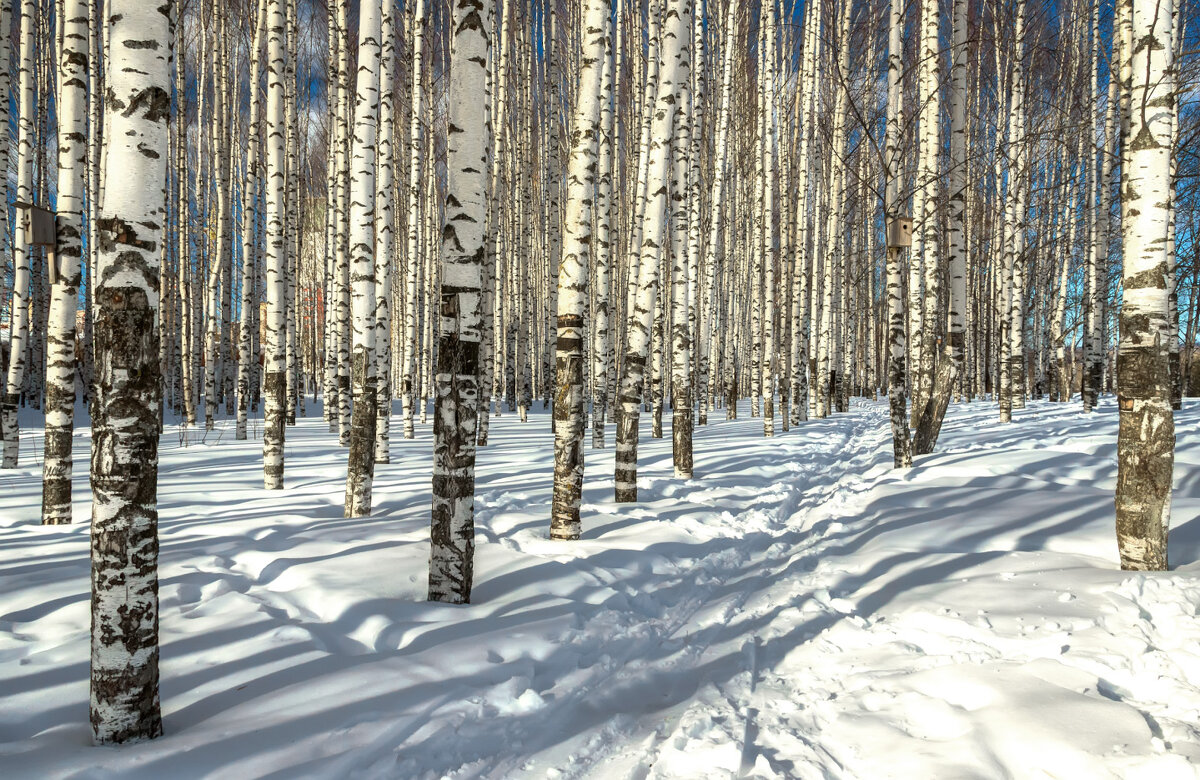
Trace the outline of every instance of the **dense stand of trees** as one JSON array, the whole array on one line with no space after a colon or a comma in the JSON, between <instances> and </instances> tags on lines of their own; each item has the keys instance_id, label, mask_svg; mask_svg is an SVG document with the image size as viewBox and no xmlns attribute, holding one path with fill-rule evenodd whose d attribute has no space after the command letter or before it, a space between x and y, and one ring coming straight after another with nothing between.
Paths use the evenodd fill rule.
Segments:
<instances>
[{"instance_id":1,"label":"dense stand of trees","mask_svg":"<svg viewBox=\"0 0 1200 780\"><path fill-rule=\"evenodd\" d=\"M156 473L158 436L164 425L213 430L229 422L242 440L260 414L265 489L286 489L286 429L317 408L347 455L346 516L370 514L374 469L390 462L392 401L399 399L405 440L435 412L430 599L466 603L471 594L475 451L489 442L489 417L554 406L555 484L550 537L578 539L588 412L596 449L615 422L615 500L636 501L641 414L658 438L669 407L676 477L694 477L693 428L746 398L766 437L848 409L850 397L889 394L897 468L934 449L950 399L995 402L999 423L1040 397L1094 411L1101 393L1116 390L1121 417L1116 512L1122 566L1165 569L1174 430L1171 411L1197 389L1193 362L1200 311L1200 220L1195 3L1191 0L534 0L164 0L8 0L0 5L0 92L9 207L3 215L3 467L16 468L22 454L18 407L45 409L44 523L69 523L75 398L87 398L93 429L93 730L102 743L159 734L157 698ZM56 248L27 242L28 202L58 211Z\"/></svg>"}]
</instances>

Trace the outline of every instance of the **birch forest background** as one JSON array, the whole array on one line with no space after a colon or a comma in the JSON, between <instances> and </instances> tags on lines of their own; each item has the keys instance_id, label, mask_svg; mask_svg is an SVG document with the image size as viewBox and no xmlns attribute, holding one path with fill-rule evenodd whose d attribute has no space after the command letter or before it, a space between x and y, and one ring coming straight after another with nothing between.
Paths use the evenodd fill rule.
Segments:
<instances>
[{"instance_id":1,"label":"birch forest background","mask_svg":"<svg viewBox=\"0 0 1200 780\"><path fill-rule=\"evenodd\" d=\"M106 0L0 1L0 149L7 208L0 208L0 763L7 777L1032 777L1200 777L1200 426L1200 8L1191 0Z\"/></svg>"}]
</instances>

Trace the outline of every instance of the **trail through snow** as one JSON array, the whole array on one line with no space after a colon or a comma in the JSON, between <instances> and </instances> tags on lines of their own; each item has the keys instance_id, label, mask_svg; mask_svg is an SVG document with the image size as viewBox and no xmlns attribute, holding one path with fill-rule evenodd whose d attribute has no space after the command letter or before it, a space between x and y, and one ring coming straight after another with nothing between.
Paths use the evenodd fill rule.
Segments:
<instances>
[{"instance_id":1,"label":"trail through snow","mask_svg":"<svg viewBox=\"0 0 1200 780\"><path fill-rule=\"evenodd\" d=\"M872 402L764 440L759 419L722 420L696 430L696 480L681 482L671 476L670 439L642 438L638 504L612 503L612 450L587 450L582 541L568 544L548 540L553 444L547 415L497 418L478 465L476 586L471 606L426 604L431 433L422 427L415 442L393 438L392 464L377 467L373 518L342 519L345 454L317 416L288 431L285 493L261 491L261 442L171 428L163 437L160 482L162 693L166 737L117 749L90 748L87 722L88 584L87 429L76 441L75 526L40 528L36 429L23 446L24 469L0 473L0 775L7 777L431 777L902 777L1200 777L1200 451L1196 405L1180 412L1170 574L1129 574L1116 569L1112 519L1116 411L1108 399L1094 417L1071 405L1034 404L1001 427L990 403L953 407L938 451L905 473L892 470L886 405Z\"/></svg>"}]
</instances>

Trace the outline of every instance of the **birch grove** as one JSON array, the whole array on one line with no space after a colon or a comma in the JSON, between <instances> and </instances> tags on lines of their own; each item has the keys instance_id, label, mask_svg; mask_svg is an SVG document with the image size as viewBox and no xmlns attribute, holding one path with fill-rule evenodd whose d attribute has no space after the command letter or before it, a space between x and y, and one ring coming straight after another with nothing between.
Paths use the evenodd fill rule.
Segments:
<instances>
[{"instance_id":1,"label":"birch grove","mask_svg":"<svg viewBox=\"0 0 1200 780\"><path fill-rule=\"evenodd\" d=\"M1200 394L1200 158L1200 50L1197 0L576 0L163 0L17 0L0 4L0 148L8 207L0 212L0 418L3 480L40 476L43 525L91 519L91 729L98 744L152 738L163 733L158 690L158 454L160 445L214 454L213 491L221 489L221 447L248 453L263 486L301 515L339 499L342 518L392 520L400 480L419 478L429 531L427 599L457 605L471 603L477 539L495 542L498 500L476 501L476 468L493 470L508 446L537 446L554 460L505 476L552 489L547 537L570 557L611 506L664 499L680 484L705 484L739 423L775 453L876 406L895 470L935 463L949 430L1005 431L1048 406L1118 423L1111 522L1122 569L1166 570L1175 461L1176 419ZM316 426L328 456L318 473L290 466L296 433Z\"/></svg>"}]
</instances>

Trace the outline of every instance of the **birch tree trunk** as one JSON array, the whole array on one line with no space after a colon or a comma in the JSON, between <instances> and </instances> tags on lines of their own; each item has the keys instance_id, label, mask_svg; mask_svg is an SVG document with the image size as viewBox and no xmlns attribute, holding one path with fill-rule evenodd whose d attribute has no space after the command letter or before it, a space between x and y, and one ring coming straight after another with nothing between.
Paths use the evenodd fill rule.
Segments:
<instances>
[{"instance_id":1,"label":"birch tree trunk","mask_svg":"<svg viewBox=\"0 0 1200 780\"><path fill-rule=\"evenodd\" d=\"M913 423L918 427L927 405L932 399L934 373L937 365L937 337L940 309L938 303L941 271L940 264L940 231L938 222L939 160L941 146L939 80L940 49L939 30L940 10L938 0L922 0L920 17L921 34L919 50L920 69L918 100L920 106L918 184L920 196L916 199L919 212L914 215L920 235L920 265L923 270L924 287L922 299L923 305L920 320L911 312L912 323L920 325L910 336L915 339L919 336L918 359L913 378ZM914 450L921 455L925 449L919 430Z\"/></svg>"},{"instance_id":2,"label":"birch tree trunk","mask_svg":"<svg viewBox=\"0 0 1200 780\"><path fill-rule=\"evenodd\" d=\"M480 307L483 256L486 251L487 180L490 133L487 112L488 68L492 7L492 0L454 0L449 88L449 120L446 209L441 248L441 290L438 313L440 326L435 389L433 500L429 578L429 600L452 603L469 603L473 578L474 526L474 495L479 359L482 321Z\"/></svg>"},{"instance_id":3,"label":"birch tree trunk","mask_svg":"<svg viewBox=\"0 0 1200 780\"><path fill-rule=\"evenodd\" d=\"M657 89L651 125L645 188L646 197L643 213L639 215L642 259L638 270L636 299L632 308L624 370L618 397L617 441L615 465L615 497L618 502L637 501L637 453L639 406L644 388L645 369L649 355L652 320L657 294L664 242L666 238L667 200L671 140L674 130L677 81L687 76L688 61L684 49L690 43L690 4L684 0L670 0L663 26Z\"/></svg>"},{"instance_id":4,"label":"birch tree trunk","mask_svg":"<svg viewBox=\"0 0 1200 780\"><path fill-rule=\"evenodd\" d=\"M408 216L406 300L408 304L405 317L403 396L403 435L405 439L415 438L414 414L417 397L417 353L416 346L418 335L417 304L419 270L421 266L420 202L422 191L421 169L422 151L420 142L423 111L423 70L426 0L415 0L412 24L413 35L411 69L412 73L409 156Z\"/></svg>"},{"instance_id":5,"label":"birch tree trunk","mask_svg":"<svg viewBox=\"0 0 1200 780\"><path fill-rule=\"evenodd\" d=\"M349 219L352 347L351 351L353 406L344 517L370 516L377 418L376 377L375 373L376 325L375 243L376 153L378 126L381 52L380 33L382 0L365 0L360 7L359 48L354 114Z\"/></svg>"},{"instance_id":6,"label":"birch tree trunk","mask_svg":"<svg viewBox=\"0 0 1200 780\"><path fill-rule=\"evenodd\" d=\"M905 406L905 317L902 284L901 249L889 245L887 251L887 295L889 315L888 340L888 391L893 437L894 467L907 469L912 463L911 443ZM890 7L888 62L888 104L885 154L887 158L886 211L889 219L897 218L900 205L900 181L899 177L901 162L900 130L903 120L901 114L901 91L904 21L902 0L892 0Z\"/></svg>"},{"instance_id":7,"label":"birch tree trunk","mask_svg":"<svg viewBox=\"0 0 1200 780\"><path fill-rule=\"evenodd\" d=\"M1109 243L1109 216L1112 162L1107 147L1108 140L1114 136L1110 110L1106 115L1100 147L1099 187L1094 186L1088 191L1091 200L1089 204L1093 228L1093 239L1088 258L1086 289L1087 303L1083 343L1084 359L1081 393L1084 411L1092 411L1098 402L1103 374L1103 316ZM1093 126L1099 123L1098 118L1101 85L1099 68L1100 52L1100 1L1093 2L1092 19L1092 44L1091 121ZM1110 88L1108 98L1111 105L1115 104L1115 90ZM1092 150L1089 158L1094 168L1096 155ZM1110 83L1115 86L1115 81L1110 78Z\"/></svg>"},{"instance_id":8,"label":"birch tree trunk","mask_svg":"<svg viewBox=\"0 0 1200 780\"><path fill-rule=\"evenodd\" d=\"M18 467L19 429L17 410L26 374L29 325L31 274L31 254L23 238L24 219L20 219L10 238L13 262L13 281L9 336L10 355L4 395L0 400L0 417L3 427L4 450L1 468L10 469ZM17 201L28 203L33 200L34 88L34 73L35 21L38 10L34 0L22 0L20 16L20 64L19 69L17 189ZM0 32L7 37L8 27ZM7 137L7 124L3 134Z\"/></svg>"},{"instance_id":9,"label":"birch tree trunk","mask_svg":"<svg viewBox=\"0 0 1200 780\"><path fill-rule=\"evenodd\" d=\"M813 3L806 14L804 31L805 41L801 70L802 74L800 101L798 167L795 223L796 231L796 255L794 262L793 297L799 313L794 319L791 348L793 365L792 374L792 422L799 423L808 420L810 388L808 367L809 363L810 316L811 312L809 305L811 276L810 267L810 246L813 245L810 214L811 205L809 180L812 157L811 143L815 128L815 96L812 87L816 80L817 50L820 44L818 6Z\"/></svg>"},{"instance_id":10,"label":"birch tree trunk","mask_svg":"<svg viewBox=\"0 0 1200 780\"><path fill-rule=\"evenodd\" d=\"M936 331L936 317L926 317L927 345L922 358L929 360L930 380L928 401L922 415L915 438L916 454L931 454L938 439L955 381L963 375L965 366L965 332L967 253L965 209L966 174L966 108L967 0L953 0L952 36L950 171L950 255L949 259L950 305L946 355L938 356L933 335ZM925 226L927 246L936 246L939 236L936 223L936 207L931 193L926 203L929 220ZM935 262L927 266L927 295L936 314L937 267ZM928 173L936 182L939 134L934 127L931 169ZM935 18L931 32L936 57L937 23ZM930 118L937 125L936 98ZM936 97L936 79L931 89Z\"/></svg>"},{"instance_id":11,"label":"birch tree trunk","mask_svg":"<svg viewBox=\"0 0 1200 780\"><path fill-rule=\"evenodd\" d=\"M592 361L595 386L592 403L593 429L593 448L604 448L606 414L609 401L609 379L612 369L613 356L610 320L613 313L610 301L613 289L612 278L613 239L611 222L613 207L613 176L616 172L614 149L615 111L613 86L619 75L614 72L616 63L614 48L613 24L610 15L605 24L604 59L600 89L600 137L598 155L598 179L596 183L596 235L594 241L594 292Z\"/></svg>"},{"instance_id":12,"label":"birch tree trunk","mask_svg":"<svg viewBox=\"0 0 1200 780\"><path fill-rule=\"evenodd\" d=\"M256 304L254 291L257 219L258 209L257 196L259 177L258 155L260 114L259 84L260 78L262 41L266 31L266 0L257 0L256 22L251 45L250 97L246 162L243 183L242 218L242 266L241 281L242 287L239 317L239 354L237 384L237 417L235 433L235 440L246 440L251 391L252 337L251 332L252 312Z\"/></svg>"},{"instance_id":13,"label":"birch tree trunk","mask_svg":"<svg viewBox=\"0 0 1200 780\"><path fill-rule=\"evenodd\" d=\"M339 95L337 123L335 212L336 218L335 272L336 300L336 314L335 325L337 352L338 409L337 418L339 446L349 446L352 426L351 407L351 301L349 213L350 189L350 169L349 156L352 143L351 132L353 98L350 91L349 27L347 19L349 3L339 1L336 6L339 41L338 91Z\"/></svg>"},{"instance_id":14,"label":"birch tree trunk","mask_svg":"<svg viewBox=\"0 0 1200 780\"><path fill-rule=\"evenodd\" d=\"M81 275L83 186L86 163L86 89L85 72L89 66L86 0L66 0L63 9L63 45L59 55L59 82L61 86L58 109L57 248L47 259L58 264L53 276L47 338L47 375L42 524L68 524L72 521L71 480L73 467L72 446L76 392L75 377L76 312Z\"/></svg>"},{"instance_id":15,"label":"birch tree trunk","mask_svg":"<svg viewBox=\"0 0 1200 780\"><path fill-rule=\"evenodd\" d=\"M509 59L513 3L499 0L497 10L499 34L499 48L493 56L494 77L491 90L495 108L492 118L494 133L491 174L491 188L488 227L488 250L485 258L484 283L482 302L483 329L481 345L480 410L477 446L486 446L488 439L490 412L497 365L496 335L502 332L498 314L504 305L497 307L498 263L504 255L506 203L502 186L505 180L506 144L509 134L507 126Z\"/></svg>"},{"instance_id":16,"label":"birch tree trunk","mask_svg":"<svg viewBox=\"0 0 1200 780\"><path fill-rule=\"evenodd\" d=\"M5 176L0 184L0 190L7 205L10 190L7 172L10 156L10 136L8 129L10 124L11 60L11 22L12 2L0 2L0 128L5 129L0 134L0 161L4 161ZM0 379L0 435L3 451L0 455L0 467L7 468L15 467L15 462L9 465L10 449L8 443L11 439L14 443L11 454L15 459L19 433L16 414L16 399L9 403L10 394L7 371ZM0 251L15 260L17 256L7 208L0 209ZM13 283L9 325L10 340L17 321L16 263L14 263ZM13 356L11 340L9 358Z\"/></svg>"},{"instance_id":17,"label":"birch tree trunk","mask_svg":"<svg viewBox=\"0 0 1200 780\"><path fill-rule=\"evenodd\" d=\"M170 0L154 6L137 0L108 0L105 32L111 44L105 105L105 189L100 203L95 335L98 419L93 422L91 558L92 600L90 715L93 738L99 744L154 738L162 734L158 686L157 476L159 393L157 324L159 243L164 240L168 122L171 90L170 64L174 8Z\"/></svg>"},{"instance_id":18,"label":"birch tree trunk","mask_svg":"<svg viewBox=\"0 0 1200 780\"><path fill-rule=\"evenodd\" d=\"M1118 546L1123 570L1167 570L1167 544L1175 437L1169 385L1168 344L1170 334L1168 273L1171 261L1168 234L1172 200L1171 161L1176 129L1175 65L1172 44L1173 0L1132 0L1132 47L1123 52L1131 71L1129 110L1123 147L1128 148L1128 167L1123 170L1122 195L1128 214L1123 224L1124 262L1117 373L1119 413L1118 468L1115 503Z\"/></svg>"},{"instance_id":19,"label":"birch tree trunk","mask_svg":"<svg viewBox=\"0 0 1200 780\"><path fill-rule=\"evenodd\" d=\"M1025 356L1017 353L1018 343L1023 345L1017 332L1023 327L1023 292L1020 280L1021 246L1025 228L1022 202L1025 172L1023 168L1024 118L1025 0L1017 0L1014 33L1014 45L1011 87L1011 99L1007 135L1008 186L1005 204L1002 281L999 305L1000 328L998 349L1000 366L999 401L1001 423L1011 422L1017 395L1022 392L1021 371Z\"/></svg>"},{"instance_id":20,"label":"birch tree trunk","mask_svg":"<svg viewBox=\"0 0 1200 780\"><path fill-rule=\"evenodd\" d=\"M555 439L555 472L550 535L551 539L574 540L580 536L580 506L584 468L583 438L585 427L583 372L584 321L587 304L587 287L597 152L601 129L601 81L606 60L605 39L609 6L607 0L586 0L583 22L585 36L577 96L571 130L571 149L568 166L561 267L558 276L555 398L553 408Z\"/></svg>"},{"instance_id":21,"label":"birch tree trunk","mask_svg":"<svg viewBox=\"0 0 1200 780\"><path fill-rule=\"evenodd\" d=\"M390 337L392 318L392 272L395 246L394 225L395 158L394 143L396 137L393 92L396 62L396 38L394 20L394 4L388 0L383 0L380 20L381 52L379 101L378 169L375 200L376 209L374 230L375 244L376 305L375 310L375 350L372 358L375 363L377 414L374 460L375 464L390 464L390 427L393 393Z\"/></svg>"},{"instance_id":22,"label":"birch tree trunk","mask_svg":"<svg viewBox=\"0 0 1200 780\"><path fill-rule=\"evenodd\" d=\"M762 224L761 245L761 257L764 289L762 319L762 351L760 364L757 368L761 370L760 390L763 412L764 437L774 437L776 283L775 279L776 249L776 224L774 210L775 181L778 175L775 166L775 66L776 12L774 0L767 0L760 23L763 27L762 42L760 53L760 94L762 118L761 149L763 175L760 207Z\"/></svg>"},{"instance_id":23,"label":"birch tree trunk","mask_svg":"<svg viewBox=\"0 0 1200 780\"><path fill-rule=\"evenodd\" d=\"M687 75L679 79L676 103L675 135L672 139L673 162L668 247L670 255L663 260L670 271L670 286L663 284L664 318L663 351L669 348L673 446L672 450L674 471L676 478L691 479L693 469L693 416L691 390L691 366L690 293L688 285L688 241L691 191L690 160L692 149L691 126L692 103L690 54L694 51L694 33L689 31L690 40L685 49Z\"/></svg>"},{"instance_id":24,"label":"birch tree trunk","mask_svg":"<svg viewBox=\"0 0 1200 780\"><path fill-rule=\"evenodd\" d=\"M269 490L283 489L286 400L286 255L284 230L286 169L285 152L286 121L284 103L286 96L285 76L286 38L285 0L267 0L267 45L268 67L266 134L265 229L264 249L266 305L263 342L264 362L264 424L263 435L264 487Z\"/></svg>"}]
</instances>

